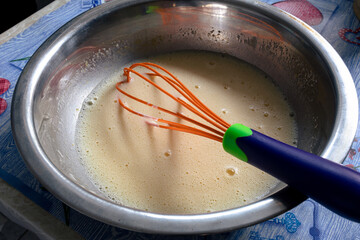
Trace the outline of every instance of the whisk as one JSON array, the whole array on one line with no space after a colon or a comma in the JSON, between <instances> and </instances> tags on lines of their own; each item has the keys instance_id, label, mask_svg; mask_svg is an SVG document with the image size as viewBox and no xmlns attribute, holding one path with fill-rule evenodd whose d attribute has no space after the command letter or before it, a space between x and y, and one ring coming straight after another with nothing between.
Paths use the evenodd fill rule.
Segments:
<instances>
[{"instance_id":1,"label":"whisk","mask_svg":"<svg viewBox=\"0 0 360 240\"><path fill-rule=\"evenodd\" d=\"M318 156L299 149L276 140L241 124L229 124L217 115L206 106L178 79L166 69L154 63L145 62L134 64L124 69L125 80L118 82L115 87L121 94L138 102L184 120L182 123L171 121L140 113L131 108L118 97L118 101L122 108L145 119L147 123L155 127L184 132L199 135L222 143L224 150L234 156L268 173L315 200L334 212L353 221L360 222L360 173L354 170ZM204 121L199 121L189 117L182 113L168 110L131 95L122 89L122 85L130 82L132 74L136 75L184 107ZM157 77L179 93L182 97L177 97L171 94L164 88L150 78ZM141 69L147 71L144 75L134 69Z\"/></svg>"}]
</instances>

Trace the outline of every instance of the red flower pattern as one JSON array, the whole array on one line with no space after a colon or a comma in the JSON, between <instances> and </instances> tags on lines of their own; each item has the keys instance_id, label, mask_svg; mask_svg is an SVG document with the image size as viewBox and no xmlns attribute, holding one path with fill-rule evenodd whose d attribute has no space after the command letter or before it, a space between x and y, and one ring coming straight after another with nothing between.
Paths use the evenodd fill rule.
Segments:
<instances>
[{"instance_id":1,"label":"red flower pattern","mask_svg":"<svg viewBox=\"0 0 360 240\"><path fill-rule=\"evenodd\" d=\"M341 39L349 43L351 43L360 46L360 28L358 28L355 30L350 29L346 28L342 28L338 33Z\"/></svg>"},{"instance_id":2,"label":"red flower pattern","mask_svg":"<svg viewBox=\"0 0 360 240\"><path fill-rule=\"evenodd\" d=\"M2 78L0 78L0 95L4 94L9 88L10 86L10 81L6 79ZM0 97L0 115L5 111L7 107L7 103L6 100Z\"/></svg>"},{"instance_id":3,"label":"red flower pattern","mask_svg":"<svg viewBox=\"0 0 360 240\"><path fill-rule=\"evenodd\" d=\"M312 4L306 0L284 0L286 1L282 1L272 4L275 6L283 10L288 12L302 20L311 26L315 26L320 24L323 20L323 16L320 10L317 8Z\"/></svg>"}]
</instances>

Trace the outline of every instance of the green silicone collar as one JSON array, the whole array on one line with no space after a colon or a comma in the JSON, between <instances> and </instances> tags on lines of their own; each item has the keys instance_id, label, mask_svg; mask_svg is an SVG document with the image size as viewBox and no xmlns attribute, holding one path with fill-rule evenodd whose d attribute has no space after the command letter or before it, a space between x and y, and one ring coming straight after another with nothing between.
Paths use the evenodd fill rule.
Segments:
<instances>
[{"instance_id":1,"label":"green silicone collar","mask_svg":"<svg viewBox=\"0 0 360 240\"><path fill-rule=\"evenodd\" d=\"M225 151L238 158L243 161L247 162L248 160L247 156L246 155L239 147L236 143L236 139L240 137L244 137L251 136L252 134L252 130L248 127L244 125L240 124L232 124L227 130L223 138L223 147Z\"/></svg>"}]
</instances>

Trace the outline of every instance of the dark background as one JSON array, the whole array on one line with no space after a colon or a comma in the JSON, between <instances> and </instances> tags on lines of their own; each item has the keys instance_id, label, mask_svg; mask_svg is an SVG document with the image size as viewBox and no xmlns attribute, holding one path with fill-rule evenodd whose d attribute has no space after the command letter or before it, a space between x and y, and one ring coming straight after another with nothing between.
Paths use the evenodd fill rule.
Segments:
<instances>
[{"instance_id":1,"label":"dark background","mask_svg":"<svg viewBox=\"0 0 360 240\"><path fill-rule=\"evenodd\" d=\"M0 34L12 27L26 18L42 8L55 0L1 0L0 5Z\"/></svg>"}]
</instances>

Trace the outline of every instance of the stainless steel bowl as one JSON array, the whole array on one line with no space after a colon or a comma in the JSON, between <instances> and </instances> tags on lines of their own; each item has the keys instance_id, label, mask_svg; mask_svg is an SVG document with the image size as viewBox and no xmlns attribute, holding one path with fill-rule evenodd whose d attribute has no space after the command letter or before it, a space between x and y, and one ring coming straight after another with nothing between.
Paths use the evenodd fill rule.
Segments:
<instances>
[{"instance_id":1,"label":"stainless steel bowl","mask_svg":"<svg viewBox=\"0 0 360 240\"><path fill-rule=\"evenodd\" d=\"M174 51L192 49L226 53L253 64L271 76L284 93L295 111L299 128L299 147L337 162L342 162L351 144L356 130L358 114L357 96L351 75L342 60L330 44L315 31L298 19L280 10L258 1L248 0L202 1L166 1L125 0L110 2L85 13L71 21L55 33L41 46L28 63L19 80L13 97L12 114L13 133L20 152L30 170L48 190L71 207L91 217L113 225L132 230L157 233L209 233L236 229L258 223L289 210L304 201L306 197L284 184L279 184L270 194L259 201L234 209L213 213L193 215L167 215L137 210L116 204L106 197L92 184L79 160L75 145L75 131L78 113L85 98L98 83L120 69L128 62L138 58Z\"/></svg>"}]
</instances>

